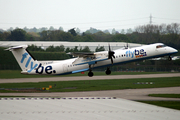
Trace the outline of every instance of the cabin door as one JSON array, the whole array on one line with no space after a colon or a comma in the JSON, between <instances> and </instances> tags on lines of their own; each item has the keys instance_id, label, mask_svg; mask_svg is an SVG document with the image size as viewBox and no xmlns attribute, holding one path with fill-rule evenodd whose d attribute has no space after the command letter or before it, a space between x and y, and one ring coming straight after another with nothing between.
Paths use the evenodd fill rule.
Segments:
<instances>
[{"instance_id":1,"label":"cabin door","mask_svg":"<svg viewBox=\"0 0 180 120\"><path fill-rule=\"evenodd\" d=\"M68 68L67 64L63 64L63 70L64 72L68 72Z\"/></svg>"}]
</instances>

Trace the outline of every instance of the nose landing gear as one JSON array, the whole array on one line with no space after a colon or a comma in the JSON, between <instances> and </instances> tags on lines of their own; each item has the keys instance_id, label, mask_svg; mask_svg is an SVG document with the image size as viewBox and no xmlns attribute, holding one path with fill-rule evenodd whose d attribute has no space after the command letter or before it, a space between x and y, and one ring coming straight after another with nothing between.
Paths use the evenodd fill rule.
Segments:
<instances>
[{"instance_id":1,"label":"nose landing gear","mask_svg":"<svg viewBox=\"0 0 180 120\"><path fill-rule=\"evenodd\" d=\"M168 58L168 61L171 61L172 59L172 57L170 55Z\"/></svg>"}]
</instances>

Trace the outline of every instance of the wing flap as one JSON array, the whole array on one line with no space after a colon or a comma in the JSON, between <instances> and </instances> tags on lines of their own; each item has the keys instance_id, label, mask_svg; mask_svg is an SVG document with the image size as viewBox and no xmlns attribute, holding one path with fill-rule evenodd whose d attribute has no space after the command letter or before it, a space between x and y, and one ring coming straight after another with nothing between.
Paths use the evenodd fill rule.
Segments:
<instances>
[{"instance_id":1,"label":"wing flap","mask_svg":"<svg viewBox=\"0 0 180 120\"><path fill-rule=\"evenodd\" d=\"M71 52L67 54L69 54L73 55L75 57L86 57L95 56L95 54L93 53L89 53L79 52L75 52L71 53Z\"/></svg>"}]
</instances>

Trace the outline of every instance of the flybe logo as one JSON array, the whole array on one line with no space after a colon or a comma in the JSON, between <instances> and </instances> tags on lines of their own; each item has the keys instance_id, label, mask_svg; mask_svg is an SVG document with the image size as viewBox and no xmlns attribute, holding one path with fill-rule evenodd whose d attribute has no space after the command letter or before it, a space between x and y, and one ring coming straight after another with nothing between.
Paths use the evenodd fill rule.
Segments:
<instances>
[{"instance_id":1,"label":"flybe logo","mask_svg":"<svg viewBox=\"0 0 180 120\"><path fill-rule=\"evenodd\" d=\"M146 51L145 53L144 49L136 50L136 49L133 51L129 51L131 50L126 51L126 57L128 57L135 58L133 57L137 58L147 56Z\"/></svg>"},{"instance_id":2,"label":"flybe logo","mask_svg":"<svg viewBox=\"0 0 180 120\"><path fill-rule=\"evenodd\" d=\"M38 64L35 64L35 66L32 60L31 62L32 57L30 55L25 65L25 66L27 69L30 64L30 69L26 72L30 72L38 66ZM29 55L28 53L24 53L22 56L21 63L24 63L26 57L27 59L28 54Z\"/></svg>"},{"instance_id":3,"label":"flybe logo","mask_svg":"<svg viewBox=\"0 0 180 120\"><path fill-rule=\"evenodd\" d=\"M54 70L52 70L52 66L48 65L50 66L45 66L47 67L42 66L41 62L38 67L38 64L35 64L35 66L33 61L31 61L32 57L31 56L30 57L28 53L24 53L22 56L21 63L25 63L24 62L28 55L29 57L27 61L26 60L25 67L28 68L29 68L28 66L30 65L30 68L27 72L31 72L33 69L37 68L36 71L36 73L41 74L45 71L45 73L49 74L56 73L56 71Z\"/></svg>"},{"instance_id":4,"label":"flybe logo","mask_svg":"<svg viewBox=\"0 0 180 120\"><path fill-rule=\"evenodd\" d=\"M44 69L44 66L42 66L41 62L36 70L36 73L42 74L45 70L45 73L49 74L56 73L56 71L54 70L52 70L52 66L48 65L50 66L46 66Z\"/></svg>"}]
</instances>

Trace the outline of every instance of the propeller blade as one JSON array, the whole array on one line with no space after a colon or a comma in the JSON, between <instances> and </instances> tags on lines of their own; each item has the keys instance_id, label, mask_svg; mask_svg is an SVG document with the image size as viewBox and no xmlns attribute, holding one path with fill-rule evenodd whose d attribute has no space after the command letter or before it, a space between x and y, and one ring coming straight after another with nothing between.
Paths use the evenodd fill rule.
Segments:
<instances>
[{"instance_id":1,"label":"propeller blade","mask_svg":"<svg viewBox=\"0 0 180 120\"><path fill-rule=\"evenodd\" d=\"M124 48L127 49L128 49L129 45L128 47L128 42L125 46L124 44Z\"/></svg>"},{"instance_id":2,"label":"propeller blade","mask_svg":"<svg viewBox=\"0 0 180 120\"><path fill-rule=\"evenodd\" d=\"M109 51L111 51L110 44L109 45Z\"/></svg>"},{"instance_id":3,"label":"propeller blade","mask_svg":"<svg viewBox=\"0 0 180 120\"><path fill-rule=\"evenodd\" d=\"M108 59L111 59L111 62L113 64L113 58L115 58L114 54L116 53L114 51L111 51L111 48L109 43ZM112 58L112 57L114 57Z\"/></svg>"},{"instance_id":4,"label":"propeller blade","mask_svg":"<svg viewBox=\"0 0 180 120\"><path fill-rule=\"evenodd\" d=\"M113 57L114 58L115 58L114 54Z\"/></svg>"},{"instance_id":5,"label":"propeller blade","mask_svg":"<svg viewBox=\"0 0 180 120\"><path fill-rule=\"evenodd\" d=\"M113 60L111 56L111 62L113 65Z\"/></svg>"}]
</instances>

